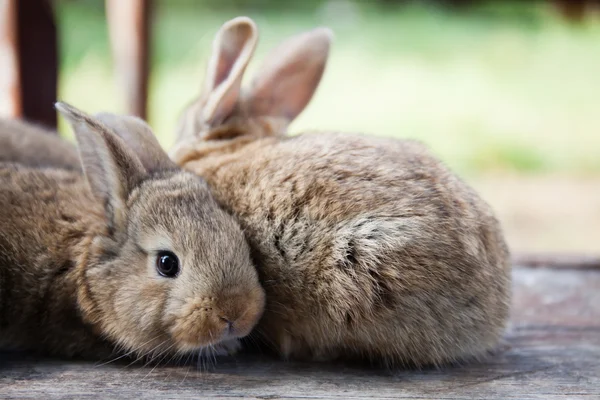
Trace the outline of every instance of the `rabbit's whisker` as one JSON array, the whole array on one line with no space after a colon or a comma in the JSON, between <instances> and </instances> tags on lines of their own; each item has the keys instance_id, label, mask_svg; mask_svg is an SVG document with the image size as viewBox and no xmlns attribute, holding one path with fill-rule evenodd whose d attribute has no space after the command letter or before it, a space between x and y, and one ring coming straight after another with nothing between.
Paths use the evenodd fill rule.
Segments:
<instances>
[{"instance_id":1,"label":"rabbit's whisker","mask_svg":"<svg viewBox=\"0 0 600 400\"><path fill-rule=\"evenodd\" d=\"M110 360L99 364L96 364L95 367L100 367L111 363L128 356L136 352L147 344L157 339L160 335L157 336L147 341L125 353ZM117 352L123 351L126 348L125 345L120 344L122 345L116 346L122 349Z\"/></svg>"}]
</instances>

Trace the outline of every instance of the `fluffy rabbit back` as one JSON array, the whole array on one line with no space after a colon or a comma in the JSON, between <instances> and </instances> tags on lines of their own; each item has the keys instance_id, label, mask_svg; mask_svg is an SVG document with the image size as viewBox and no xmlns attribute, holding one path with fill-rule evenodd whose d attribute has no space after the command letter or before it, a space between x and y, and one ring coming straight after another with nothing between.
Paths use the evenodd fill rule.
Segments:
<instances>
[{"instance_id":1,"label":"fluffy rabbit back","mask_svg":"<svg viewBox=\"0 0 600 400\"><path fill-rule=\"evenodd\" d=\"M91 348L96 356L109 354L110 347L94 333L91 326L80 322L76 305L76 295L74 263L82 249L81 242L90 232L103 230L101 207L96 206L84 180L79 173L62 170L41 170L10 163L0 163L0 219L3 225L0 234L0 348L37 349L64 355L90 355Z\"/></svg>"},{"instance_id":2,"label":"fluffy rabbit back","mask_svg":"<svg viewBox=\"0 0 600 400\"><path fill-rule=\"evenodd\" d=\"M80 161L75 146L67 141L58 136L55 132L51 132L37 125L23 121L7 119L0 119L0 162L13 162L32 167L48 167L63 168L73 170L81 170Z\"/></svg>"},{"instance_id":3,"label":"fluffy rabbit back","mask_svg":"<svg viewBox=\"0 0 600 400\"><path fill-rule=\"evenodd\" d=\"M172 156L178 163L206 178L218 202L239 218L249 240L267 296L267 310L257 329L284 357L322 359L349 356L393 363L438 364L480 356L497 344L508 316L510 288L508 252L498 223L488 206L472 189L453 174L420 143L337 133L306 134L285 138L283 129L301 112L316 89L325 66L331 34L322 28L291 38L272 52L247 91L239 90L240 76L207 75L222 79L205 85L205 92L184 113ZM242 73L247 61L243 56L256 44L256 28L251 20L240 18L236 32L247 32L246 47L228 45L232 20L216 35L213 66L228 62L222 52L237 48L236 73Z\"/></svg>"},{"instance_id":4,"label":"fluffy rabbit back","mask_svg":"<svg viewBox=\"0 0 600 400\"><path fill-rule=\"evenodd\" d=\"M258 330L279 346L278 351L289 357L325 359L351 355L379 360L421 364L433 364L480 355L497 343L507 317L510 285L508 255L498 223L487 205L466 185L452 174L420 144L347 135L305 135L281 141L261 139L226 158L226 167L208 158L202 162L188 162L188 167L206 178L220 204L237 216L255 253L259 274L267 292L267 310Z\"/></svg>"}]
</instances>

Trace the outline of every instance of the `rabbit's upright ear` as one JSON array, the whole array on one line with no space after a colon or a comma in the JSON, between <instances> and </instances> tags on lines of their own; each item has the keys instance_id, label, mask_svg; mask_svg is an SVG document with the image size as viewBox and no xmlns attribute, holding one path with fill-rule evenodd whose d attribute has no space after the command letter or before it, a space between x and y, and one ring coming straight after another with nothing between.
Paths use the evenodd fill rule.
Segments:
<instances>
[{"instance_id":1,"label":"rabbit's upright ear","mask_svg":"<svg viewBox=\"0 0 600 400\"><path fill-rule=\"evenodd\" d=\"M122 231L126 224L126 202L130 191L147 176L147 172L139 158L129 149L123 140L98 120L65 103L60 102L56 104L57 110L68 120L74 130L85 175L93 194L105 207L105 211L109 227L109 232Z\"/></svg>"},{"instance_id":2,"label":"rabbit's upright ear","mask_svg":"<svg viewBox=\"0 0 600 400\"><path fill-rule=\"evenodd\" d=\"M258 38L258 31L255 23L249 17L237 17L225 23L217 33L213 42L212 54L209 63L201 98L203 102L202 107L202 122L211 126L221 123L233 110L239 97L241 84L244 72L254 52Z\"/></svg>"},{"instance_id":3,"label":"rabbit's upright ear","mask_svg":"<svg viewBox=\"0 0 600 400\"><path fill-rule=\"evenodd\" d=\"M251 115L280 117L290 122L302 112L314 95L325 69L334 32L327 28L321 27L291 37L272 50L259 70L251 86L248 96L245 101Z\"/></svg>"},{"instance_id":4,"label":"rabbit's upright ear","mask_svg":"<svg viewBox=\"0 0 600 400\"><path fill-rule=\"evenodd\" d=\"M95 116L102 124L109 128L121 138L139 159L148 173L163 170L178 169L177 165L171 160L161 146L149 125L144 121L138 117L117 115L109 113L100 113Z\"/></svg>"}]
</instances>

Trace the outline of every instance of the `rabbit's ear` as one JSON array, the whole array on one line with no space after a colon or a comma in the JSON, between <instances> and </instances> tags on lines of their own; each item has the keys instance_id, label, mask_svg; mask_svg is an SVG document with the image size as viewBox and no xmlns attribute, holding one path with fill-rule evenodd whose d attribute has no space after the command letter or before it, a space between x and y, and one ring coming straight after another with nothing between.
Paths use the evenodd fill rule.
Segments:
<instances>
[{"instance_id":1,"label":"rabbit's ear","mask_svg":"<svg viewBox=\"0 0 600 400\"><path fill-rule=\"evenodd\" d=\"M140 118L132 116L124 116L107 113L100 113L95 116L97 120L117 134L138 157L147 172L175 169L177 168L176 164L171 160L161 146L149 125Z\"/></svg>"},{"instance_id":2,"label":"rabbit's ear","mask_svg":"<svg viewBox=\"0 0 600 400\"><path fill-rule=\"evenodd\" d=\"M213 52L210 60L201 98L205 99L202 109L202 122L212 126L219 124L232 112L238 100L243 74L254 52L258 38L258 30L255 23L249 17L237 17L225 23L217 33L213 42Z\"/></svg>"},{"instance_id":3,"label":"rabbit's ear","mask_svg":"<svg viewBox=\"0 0 600 400\"><path fill-rule=\"evenodd\" d=\"M273 49L258 72L251 86L248 96L245 100L251 115L264 116L273 116L283 118L290 122L300 114L312 98L321 79L327 62L331 42L333 38L333 33L330 29L322 27L289 38Z\"/></svg>"},{"instance_id":4,"label":"rabbit's ear","mask_svg":"<svg viewBox=\"0 0 600 400\"><path fill-rule=\"evenodd\" d=\"M144 179L147 173L139 158L127 147L124 141L96 119L65 103L60 102L56 104L57 110L68 120L74 131L78 144L80 157L83 165L83 169L93 195L104 205L110 232L120 231L125 227L126 217L126 200L131 190Z\"/></svg>"}]
</instances>

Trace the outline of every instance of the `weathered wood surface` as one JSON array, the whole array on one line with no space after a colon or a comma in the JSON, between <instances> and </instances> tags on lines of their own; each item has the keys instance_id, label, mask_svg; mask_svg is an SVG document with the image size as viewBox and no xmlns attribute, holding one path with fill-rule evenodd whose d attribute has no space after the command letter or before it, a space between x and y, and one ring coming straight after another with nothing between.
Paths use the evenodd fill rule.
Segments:
<instances>
[{"instance_id":1,"label":"weathered wood surface","mask_svg":"<svg viewBox=\"0 0 600 400\"><path fill-rule=\"evenodd\" d=\"M527 253L522 253L513 255L513 264L529 267L554 268L565 269L596 269L600 270L600 256L596 255L567 254L555 253L549 253L545 254L535 253L531 254Z\"/></svg>"},{"instance_id":2,"label":"weathered wood surface","mask_svg":"<svg viewBox=\"0 0 600 400\"><path fill-rule=\"evenodd\" d=\"M418 371L388 370L340 364L324 365L275 361L265 356L247 356L221 360L208 371L186 366L159 367L155 369L114 364L100 365L90 363L43 360L12 354L0 354L0 398L76 398L95 397L164 399L169 398L241 398L276 399L280 398L341 399L385 398L438 399L600 399L600 270L535 268L517 268L514 272L514 295L512 321L506 335L506 342L498 352L481 363L431 370Z\"/></svg>"}]
</instances>

